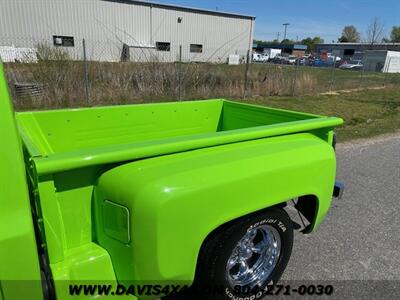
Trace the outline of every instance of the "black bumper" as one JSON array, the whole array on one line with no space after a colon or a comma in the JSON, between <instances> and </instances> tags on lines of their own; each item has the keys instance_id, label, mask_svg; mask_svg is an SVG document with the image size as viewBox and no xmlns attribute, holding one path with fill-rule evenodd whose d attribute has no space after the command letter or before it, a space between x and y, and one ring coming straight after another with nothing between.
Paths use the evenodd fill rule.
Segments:
<instances>
[{"instance_id":1,"label":"black bumper","mask_svg":"<svg viewBox=\"0 0 400 300\"><path fill-rule=\"evenodd\" d=\"M342 198L345 187L345 186L342 182L336 181L335 184L333 193L333 197L339 199L341 199Z\"/></svg>"}]
</instances>

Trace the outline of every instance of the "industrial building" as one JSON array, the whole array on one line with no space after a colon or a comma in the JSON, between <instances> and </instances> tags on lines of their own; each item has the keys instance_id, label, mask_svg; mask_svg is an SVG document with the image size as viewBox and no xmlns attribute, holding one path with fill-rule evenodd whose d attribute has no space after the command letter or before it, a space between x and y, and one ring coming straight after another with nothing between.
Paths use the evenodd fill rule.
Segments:
<instances>
[{"instance_id":1,"label":"industrial building","mask_svg":"<svg viewBox=\"0 0 400 300\"><path fill-rule=\"evenodd\" d=\"M316 44L316 52L320 54L321 53L330 53L335 56L338 56L345 59L362 59L366 51L380 50L393 51L400 51L400 43L377 43L373 44L369 43L327 43L323 44Z\"/></svg>"},{"instance_id":2,"label":"industrial building","mask_svg":"<svg viewBox=\"0 0 400 300\"><path fill-rule=\"evenodd\" d=\"M255 17L244 15L141 1L121 0L37 0L33 1L19 0L0 0L0 47L35 48L39 44L48 44L68 51L73 59L83 59L84 47L87 59L99 61L177 61L181 56L183 61L215 62L226 63L230 55L238 55L243 61L252 47ZM83 38L85 42L83 47Z\"/></svg>"},{"instance_id":3,"label":"industrial building","mask_svg":"<svg viewBox=\"0 0 400 300\"><path fill-rule=\"evenodd\" d=\"M284 53L288 55L292 55L298 57L303 57L308 49L308 45L296 44L288 44L273 43L269 44L253 44L253 51L257 53L264 53L268 49L278 49L282 50L282 53Z\"/></svg>"}]
</instances>

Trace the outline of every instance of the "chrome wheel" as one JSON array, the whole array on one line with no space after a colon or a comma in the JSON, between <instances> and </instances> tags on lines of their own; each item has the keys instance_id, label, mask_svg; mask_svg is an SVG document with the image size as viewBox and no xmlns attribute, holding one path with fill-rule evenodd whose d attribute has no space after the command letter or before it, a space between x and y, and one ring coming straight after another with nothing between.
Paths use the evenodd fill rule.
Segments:
<instances>
[{"instance_id":1,"label":"chrome wheel","mask_svg":"<svg viewBox=\"0 0 400 300\"><path fill-rule=\"evenodd\" d=\"M266 281L276 266L280 255L281 245L281 240L278 231L273 227L269 225L262 225L249 229L235 247L226 265L226 277L231 286L231 287L240 286L248 286L252 288L256 286L262 286Z\"/></svg>"}]
</instances>

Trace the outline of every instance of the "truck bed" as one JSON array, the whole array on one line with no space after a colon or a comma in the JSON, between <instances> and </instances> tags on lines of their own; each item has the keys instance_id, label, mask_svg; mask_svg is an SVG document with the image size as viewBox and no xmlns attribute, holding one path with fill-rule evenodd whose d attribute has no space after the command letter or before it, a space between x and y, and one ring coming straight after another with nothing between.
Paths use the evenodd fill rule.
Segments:
<instances>
[{"instance_id":1,"label":"truck bed","mask_svg":"<svg viewBox=\"0 0 400 300\"><path fill-rule=\"evenodd\" d=\"M287 134L325 129L326 134L343 121L339 118L326 117L240 103L219 99L211 100L117 106L16 113L16 117L22 139L30 155L36 159L38 174L58 172L91 165L132 160L230 143Z\"/></svg>"}]
</instances>

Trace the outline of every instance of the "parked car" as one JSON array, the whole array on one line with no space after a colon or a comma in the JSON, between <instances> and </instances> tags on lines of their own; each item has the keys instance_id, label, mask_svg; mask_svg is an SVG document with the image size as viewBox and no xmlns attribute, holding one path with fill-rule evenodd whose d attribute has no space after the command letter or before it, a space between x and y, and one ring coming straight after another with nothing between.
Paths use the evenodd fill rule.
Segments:
<instances>
[{"instance_id":1,"label":"parked car","mask_svg":"<svg viewBox=\"0 0 400 300\"><path fill-rule=\"evenodd\" d=\"M318 67L328 67L332 65L332 61L326 60L328 59L315 58L313 61L313 66Z\"/></svg>"},{"instance_id":2,"label":"parked car","mask_svg":"<svg viewBox=\"0 0 400 300\"><path fill-rule=\"evenodd\" d=\"M276 55L272 60L271 58L271 62L278 64L284 64L286 59L286 57L281 55Z\"/></svg>"},{"instance_id":3,"label":"parked car","mask_svg":"<svg viewBox=\"0 0 400 300\"><path fill-rule=\"evenodd\" d=\"M302 56L304 57L301 57L297 58L296 63L296 64L304 66L308 65L308 57Z\"/></svg>"},{"instance_id":4,"label":"parked car","mask_svg":"<svg viewBox=\"0 0 400 300\"><path fill-rule=\"evenodd\" d=\"M0 227L0 275L2 300L30 299L76 299L79 290L106 286L111 299L117 285L137 291L137 283L150 285L151 297L160 298L164 286L195 285L197 292L220 291L212 295L201 295L203 299L230 299L237 298L260 299L260 292L269 290L267 286L278 281L290 259L293 243L293 228L297 227L284 209L292 199L305 224L300 232L307 234L316 230L327 214L333 197L341 196L342 185L335 183L336 168L334 128L342 124L342 119L289 111L223 100L192 101L22 112L14 114L2 64L0 62L0 136L2 140L0 160ZM104 294L85 294L88 299L97 299L107 295L104 288ZM131 294L127 294L130 299L138 299Z\"/></svg>"},{"instance_id":5,"label":"parked car","mask_svg":"<svg viewBox=\"0 0 400 300\"><path fill-rule=\"evenodd\" d=\"M339 68L345 70L362 70L364 66L361 60L351 60L346 63L340 65Z\"/></svg>"},{"instance_id":6,"label":"parked car","mask_svg":"<svg viewBox=\"0 0 400 300\"><path fill-rule=\"evenodd\" d=\"M268 62L269 58L269 56L264 54L256 53L254 53L253 56L253 62L262 62L260 63Z\"/></svg>"},{"instance_id":7,"label":"parked car","mask_svg":"<svg viewBox=\"0 0 400 300\"><path fill-rule=\"evenodd\" d=\"M332 55L328 56L328 58L327 58L331 65L332 65L334 62L335 66L339 64L340 62L341 60L342 62L342 58L338 56L330 56Z\"/></svg>"},{"instance_id":8,"label":"parked car","mask_svg":"<svg viewBox=\"0 0 400 300\"><path fill-rule=\"evenodd\" d=\"M280 55L276 55L272 61L272 62L282 64L295 64L296 62L297 57L295 56L290 56Z\"/></svg>"},{"instance_id":9,"label":"parked car","mask_svg":"<svg viewBox=\"0 0 400 300\"><path fill-rule=\"evenodd\" d=\"M310 66L314 66L315 61L317 58L315 56L311 55L307 58L307 65Z\"/></svg>"},{"instance_id":10,"label":"parked car","mask_svg":"<svg viewBox=\"0 0 400 300\"><path fill-rule=\"evenodd\" d=\"M298 58L299 57L293 56L288 56L286 59L287 64L295 64Z\"/></svg>"}]
</instances>

